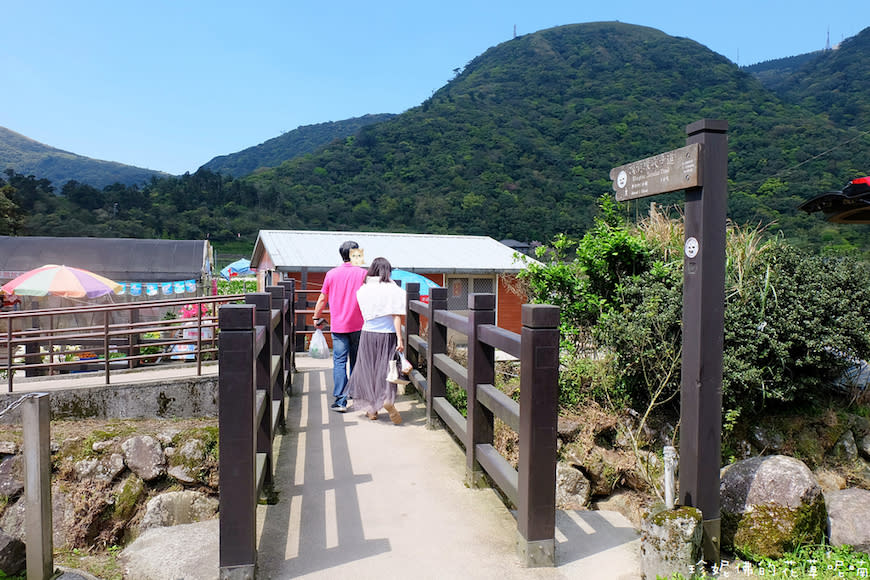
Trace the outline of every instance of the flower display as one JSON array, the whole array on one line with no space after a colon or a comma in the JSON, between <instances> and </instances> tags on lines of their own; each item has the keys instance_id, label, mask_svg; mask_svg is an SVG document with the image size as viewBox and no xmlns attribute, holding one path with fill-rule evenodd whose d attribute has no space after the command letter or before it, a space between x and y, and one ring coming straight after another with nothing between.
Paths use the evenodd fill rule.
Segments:
<instances>
[{"instance_id":1,"label":"flower display","mask_svg":"<svg viewBox=\"0 0 870 580\"><path fill-rule=\"evenodd\" d=\"M178 313L180 317L184 319L193 318L197 317L197 305L193 304L185 304L182 308ZM209 312L209 307L205 304L200 304L199 307L202 315L207 315Z\"/></svg>"}]
</instances>

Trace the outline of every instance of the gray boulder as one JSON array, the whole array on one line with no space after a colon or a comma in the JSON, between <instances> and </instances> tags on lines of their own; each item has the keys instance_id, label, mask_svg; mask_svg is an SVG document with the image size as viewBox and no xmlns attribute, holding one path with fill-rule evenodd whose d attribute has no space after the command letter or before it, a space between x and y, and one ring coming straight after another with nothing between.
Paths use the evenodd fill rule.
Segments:
<instances>
[{"instance_id":1,"label":"gray boulder","mask_svg":"<svg viewBox=\"0 0 870 580\"><path fill-rule=\"evenodd\" d=\"M12 498L19 496L23 492L24 486L24 461L22 455L15 455L5 458L0 465L0 495Z\"/></svg>"},{"instance_id":2,"label":"gray boulder","mask_svg":"<svg viewBox=\"0 0 870 580\"><path fill-rule=\"evenodd\" d=\"M14 455L19 453L20 449L19 444L13 441L0 441L0 454L5 455Z\"/></svg>"},{"instance_id":3,"label":"gray boulder","mask_svg":"<svg viewBox=\"0 0 870 580\"><path fill-rule=\"evenodd\" d=\"M193 523L213 518L216 514L219 506L219 501L202 493L194 491L167 492L157 496L148 501L145 514L140 525L140 532L156 527L162 527Z\"/></svg>"},{"instance_id":4,"label":"gray boulder","mask_svg":"<svg viewBox=\"0 0 870 580\"><path fill-rule=\"evenodd\" d=\"M85 459L79 461L74 464L73 469L77 479L81 481L88 479L94 479L102 481L110 482L125 469L124 459L122 454L114 453L106 457Z\"/></svg>"},{"instance_id":5,"label":"gray boulder","mask_svg":"<svg viewBox=\"0 0 870 580\"><path fill-rule=\"evenodd\" d=\"M180 449L173 451L171 459L172 466L168 470L169 475L183 483L195 483L197 479L203 459L205 458L206 448L205 443L199 439L190 439L183 444ZM165 452L169 455L168 448Z\"/></svg>"},{"instance_id":6,"label":"gray boulder","mask_svg":"<svg viewBox=\"0 0 870 580\"><path fill-rule=\"evenodd\" d=\"M559 509L581 509L588 503L591 491L591 485L579 469L572 465L564 462L558 462L556 468L556 504Z\"/></svg>"},{"instance_id":7,"label":"gray boulder","mask_svg":"<svg viewBox=\"0 0 870 580\"><path fill-rule=\"evenodd\" d=\"M124 579L129 580L160 580L182 578L189 580L217 580L219 576L219 520L214 519L202 522L148 530L129 545L121 553L119 559L125 570Z\"/></svg>"},{"instance_id":8,"label":"gray boulder","mask_svg":"<svg viewBox=\"0 0 870 580\"><path fill-rule=\"evenodd\" d=\"M722 548L744 556L752 555L779 558L786 552L806 543L822 543L828 522L821 488L810 470L802 461L786 456L776 455L753 458L738 462L722 470L720 481L722 532Z\"/></svg>"},{"instance_id":9,"label":"gray boulder","mask_svg":"<svg viewBox=\"0 0 870 580\"><path fill-rule=\"evenodd\" d=\"M850 488L829 493L825 496L828 515L828 536L830 544L834 546L851 545L855 550L870 554L870 528L867 524L870 519L870 491L856 488Z\"/></svg>"},{"instance_id":10,"label":"gray boulder","mask_svg":"<svg viewBox=\"0 0 870 580\"><path fill-rule=\"evenodd\" d=\"M870 435L866 435L861 438L858 450L862 457L866 459L870 458Z\"/></svg>"},{"instance_id":11,"label":"gray boulder","mask_svg":"<svg viewBox=\"0 0 870 580\"><path fill-rule=\"evenodd\" d=\"M166 459L160 443L153 437L146 435L130 437L122 443L122 448L126 465L144 481L150 481L166 474Z\"/></svg>"},{"instance_id":12,"label":"gray boulder","mask_svg":"<svg viewBox=\"0 0 870 580\"><path fill-rule=\"evenodd\" d=\"M26 564L26 548L23 541L6 533L0 528L0 569L4 574L4 576L14 576L24 571Z\"/></svg>"},{"instance_id":13,"label":"gray boulder","mask_svg":"<svg viewBox=\"0 0 870 580\"><path fill-rule=\"evenodd\" d=\"M701 512L694 508L685 506L672 510L662 510L645 518L641 527L641 567L643 578L654 579L658 577L670 578L677 574L689 575L692 566L701 560L701 544L703 528Z\"/></svg>"},{"instance_id":14,"label":"gray boulder","mask_svg":"<svg viewBox=\"0 0 870 580\"><path fill-rule=\"evenodd\" d=\"M846 430L834 447L833 452L834 456L849 462L855 461L858 457L858 449L854 435L851 430Z\"/></svg>"}]
</instances>

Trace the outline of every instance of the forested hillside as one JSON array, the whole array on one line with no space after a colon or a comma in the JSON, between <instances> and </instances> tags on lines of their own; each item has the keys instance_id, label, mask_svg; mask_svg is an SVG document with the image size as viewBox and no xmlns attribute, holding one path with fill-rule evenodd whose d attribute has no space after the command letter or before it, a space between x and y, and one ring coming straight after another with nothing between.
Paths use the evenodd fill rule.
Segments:
<instances>
[{"instance_id":1,"label":"forested hillside","mask_svg":"<svg viewBox=\"0 0 870 580\"><path fill-rule=\"evenodd\" d=\"M809 53L766 61L747 66L741 67L743 71L750 73L756 78L767 88L775 91L791 78L790 77L809 62L824 54L823 50Z\"/></svg>"},{"instance_id":2,"label":"forested hillside","mask_svg":"<svg viewBox=\"0 0 870 580\"><path fill-rule=\"evenodd\" d=\"M870 54L864 42L844 42L841 48L807 64L829 61L829 67L816 66L790 88L786 101L722 56L689 39L672 37L650 28L619 23L590 23L557 27L509 40L472 59L457 76L424 103L388 120L363 127L358 134L239 180L203 169L192 175L153 180L144 186L99 189L73 182L56 191L37 178L12 173L0 186L19 212L8 227L21 234L124 236L253 240L260 228L339 229L485 234L497 238L546 241L556 233L581 234L590 226L599 196L612 193L609 168L684 145L687 124L706 117L729 121L729 217L740 223L775 222L785 235L806 245L842 251L870 250L867 227L828 224L820 215L802 215L796 207L821 192L841 189L849 179L870 173L870 137L863 126L848 124L850 108L866 106L866 90L833 70L868 76ZM800 91L809 91L827 81L840 100L836 114L810 106ZM632 214L645 212L643 199L625 208Z\"/></svg>"},{"instance_id":3,"label":"forested hillside","mask_svg":"<svg viewBox=\"0 0 870 580\"><path fill-rule=\"evenodd\" d=\"M838 49L824 52L819 58L813 59L787 78L777 90L778 94L789 101L797 103L816 113L825 114L840 127L853 127L865 130L870 129L870 92L868 85L870 74L870 28L866 28L856 36L843 41Z\"/></svg>"},{"instance_id":4,"label":"forested hillside","mask_svg":"<svg viewBox=\"0 0 870 580\"><path fill-rule=\"evenodd\" d=\"M796 205L822 191L839 188L870 166L870 150L866 136L853 147L837 147L856 133L839 128L825 117L784 102L728 60L689 39L670 37L657 30L620 23L591 23L553 28L505 42L471 61L459 75L420 106L395 119L363 129L358 138L249 178L269 201L288 215L289 227L338 228L359 227L441 232L456 231L522 239L546 239L559 232L579 233L589 226L595 198L610 191L609 168L685 144L685 125L700 118L720 118L730 122L731 218L744 222L776 220L788 235L863 246L866 228L832 229L818 216L798 215ZM854 57L868 62L866 51ZM838 53L845 55L852 49L845 45Z\"/></svg>"},{"instance_id":5,"label":"forested hillside","mask_svg":"<svg viewBox=\"0 0 870 580\"><path fill-rule=\"evenodd\" d=\"M303 126L257 145L235 153L217 157L204 164L202 168L215 172L236 177L243 177L258 169L275 167L287 160L313 152L336 139L341 139L357 133L362 127L392 118L394 114L371 114L340 121Z\"/></svg>"},{"instance_id":6,"label":"forested hillside","mask_svg":"<svg viewBox=\"0 0 870 580\"><path fill-rule=\"evenodd\" d=\"M28 138L4 127L0 127L0 171L11 169L17 173L30 174L60 184L71 179L79 180L100 188L116 183L127 185L143 184L152 178L166 176L164 172L150 170L112 162L93 159L51 147Z\"/></svg>"}]
</instances>

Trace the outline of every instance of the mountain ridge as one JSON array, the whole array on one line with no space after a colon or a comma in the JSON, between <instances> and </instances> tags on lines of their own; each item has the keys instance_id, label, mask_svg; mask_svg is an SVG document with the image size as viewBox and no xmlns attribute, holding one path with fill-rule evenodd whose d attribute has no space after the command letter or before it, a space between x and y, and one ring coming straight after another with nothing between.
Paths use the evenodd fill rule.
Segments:
<instances>
[{"instance_id":1,"label":"mountain ridge","mask_svg":"<svg viewBox=\"0 0 870 580\"><path fill-rule=\"evenodd\" d=\"M703 45L644 26L608 22L565 25L524 35L497 45L471 60L455 77L418 106L274 167L237 179L202 169L194 174L158 180L140 191L112 191L99 197L79 187L65 199L92 199L79 215L76 227L167 237L215 236L254 237L260 228L276 228L484 234L494 237L544 241L557 233L580 235L590 227L600 196L611 195L610 168L685 145L685 126L703 118L729 121L729 217L738 223L761 223L811 244L828 245L840 251L870 247L866 226L841 227L795 209L822 191L838 189L870 168L870 137L853 127L837 126L838 118L799 103L803 84L789 100L764 86L759 79ZM814 87L813 75L821 75L859 107L867 106L866 91L841 75L826 79L833 69L846 68L857 78L870 67L870 51L861 43L843 43L832 66L811 69L806 87ZM647 200L628 203L625 210L640 215ZM681 202L679 193L654 200L660 204ZM46 228L50 219L29 219L30 228ZM69 232L69 219L61 224Z\"/></svg>"},{"instance_id":2,"label":"mountain ridge","mask_svg":"<svg viewBox=\"0 0 870 580\"><path fill-rule=\"evenodd\" d=\"M25 136L5 127L0 126L0 170L12 169L16 172L37 175L60 185L69 180L81 181L101 188L117 183L127 185L144 184L154 177L167 177L168 173L128 165L116 162L94 159L50 146Z\"/></svg>"}]
</instances>

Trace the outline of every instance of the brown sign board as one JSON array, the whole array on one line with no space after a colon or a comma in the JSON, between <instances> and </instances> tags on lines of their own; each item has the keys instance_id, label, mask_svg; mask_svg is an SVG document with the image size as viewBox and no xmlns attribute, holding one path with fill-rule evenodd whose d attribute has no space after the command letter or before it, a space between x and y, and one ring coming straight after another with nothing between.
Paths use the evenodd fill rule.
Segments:
<instances>
[{"instance_id":1,"label":"brown sign board","mask_svg":"<svg viewBox=\"0 0 870 580\"><path fill-rule=\"evenodd\" d=\"M701 186L702 180L700 161L700 143L695 143L681 148L611 169L610 174L617 201L624 201Z\"/></svg>"}]
</instances>

